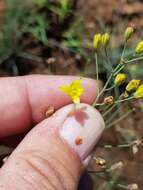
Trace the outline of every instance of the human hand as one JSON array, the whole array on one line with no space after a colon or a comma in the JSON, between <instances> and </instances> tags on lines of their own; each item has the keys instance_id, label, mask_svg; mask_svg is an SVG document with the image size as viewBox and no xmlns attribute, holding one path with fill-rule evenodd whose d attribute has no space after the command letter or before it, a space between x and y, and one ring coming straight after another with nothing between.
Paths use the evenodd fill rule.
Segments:
<instances>
[{"instance_id":1,"label":"human hand","mask_svg":"<svg viewBox=\"0 0 143 190\"><path fill-rule=\"evenodd\" d=\"M71 190L77 189L79 179L83 169L83 167L87 162L92 149L101 135L104 128L104 123L99 112L92 107L88 105L93 102L96 96L95 92L97 88L95 81L90 79L83 79L84 93L81 98L81 101L87 104L80 104L81 110L77 114L73 115L73 105L64 106L70 103L70 99L65 94L59 90L59 86L70 83L76 77L64 76L49 76L36 75L31 76L8 78L0 78L0 138L15 134L18 134L30 129L31 125L36 125L27 135L11 155L3 166L0 171L0 189L5 190L11 189L12 190L56 190L54 189L62 190L66 189ZM48 106L53 106L57 110L54 115L44 120L46 110Z\"/></svg>"}]
</instances>

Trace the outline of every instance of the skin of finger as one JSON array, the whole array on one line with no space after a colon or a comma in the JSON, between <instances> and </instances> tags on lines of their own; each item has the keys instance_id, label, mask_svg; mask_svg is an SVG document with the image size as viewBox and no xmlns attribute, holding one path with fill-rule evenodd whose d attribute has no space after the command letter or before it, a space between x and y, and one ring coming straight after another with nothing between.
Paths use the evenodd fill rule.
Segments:
<instances>
[{"instance_id":1,"label":"skin of finger","mask_svg":"<svg viewBox=\"0 0 143 190\"><path fill-rule=\"evenodd\" d=\"M39 124L28 134L17 148L8 159L5 164L2 168L0 172L0 187L3 187L3 189L9 189L11 187L16 190L18 190L21 186L21 190L25 189L30 190L40 189L44 190L51 189L65 190L63 189L73 190L77 189L77 187L81 172L83 171L83 167L81 161L79 157L71 147L61 138L59 134L65 120L73 110L73 106L68 105L70 106L66 106L66 109L59 110L51 117L43 121ZM93 113L95 117L101 121L99 115ZM94 122L96 128L96 123ZM94 111L97 112L97 110Z\"/></svg>"},{"instance_id":2,"label":"skin of finger","mask_svg":"<svg viewBox=\"0 0 143 190\"><path fill-rule=\"evenodd\" d=\"M0 137L4 137L6 136L23 132L39 122L44 119L46 110L50 105L54 106L56 110L66 104L70 103L70 98L59 89L59 86L68 84L79 77L67 76L52 76L34 75L22 77L5 78L1 78L0 81L0 127ZM93 102L96 96L96 92L97 86L94 80L90 79L83 79L83 84L84 92L81 98L81 101L89 104Z\"/></svg>"},{"instance_id":3,"label":"skin of finger","mask_svg":"<svg viewBox=\"0 0 143 190\"><path fill-rule=\"evenodd\" d=\"M80 177L81 172L83 168L81 162L79 158L59 136L58 130L62 124L69 110L63 113L59 116L56 115L50 118L43 121L28 134L18 147L9 158L6 163L2 168L0 172L0 187L3 187L3 189L8 189L8 188L17 190L20 186L22 190L26 189L29 190L34 190L37 188L44 190L56 189L61 190L67 189L69 190L73 190L77 189L77 185Z\"/></svg>"},{"instance_id":4,"label":"skin of finger","mask_svg":"<svg viewBox=\"0 0 143 190\"><path fill-rule=\"evenodd\" d=\"M66 189L73 190L77 189L77 186L81 172L82 166L78 157L71 151L67 145L57 137L56 137L50 135L46 137L49 140L45 143L43 140L43 143L40 142L38 147L37 143L32 143L32 149L22 149L22 148L7 160L5 166L1 169L0 174L0 187L3 187L3 189L13 189L18 190L19 188L22 190L35 190L36 188L44 190L55 189L62 190Z\"/></svg>"}]
</instances>

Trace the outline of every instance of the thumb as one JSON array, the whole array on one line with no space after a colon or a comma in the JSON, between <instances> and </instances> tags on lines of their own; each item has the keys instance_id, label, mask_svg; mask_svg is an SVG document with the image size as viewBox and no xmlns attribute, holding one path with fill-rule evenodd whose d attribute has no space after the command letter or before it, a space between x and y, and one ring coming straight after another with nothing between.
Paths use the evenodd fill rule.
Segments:
<instances>
[{"instance_id":1,"label":"thumb","mask_svg":"<svg viewBox=\"0 0 143 190\"><path fill-rule=\"evenodd\" d=\"M4 165L1 169L0 174L0 189L23 190L35 190L39 189L44 190L56 190L54 189L62 190L66 189L71 190L77 189L78 182L83 168L82 163L84 163L100 136L104 128L104 122L99 112L95 109L89 105L85 104L80 104L75 110L75 105L71 104L62 108L56 112L53 116L43 121L34 128L24 139L8 159Z\"/></svg>"}]
</instances>

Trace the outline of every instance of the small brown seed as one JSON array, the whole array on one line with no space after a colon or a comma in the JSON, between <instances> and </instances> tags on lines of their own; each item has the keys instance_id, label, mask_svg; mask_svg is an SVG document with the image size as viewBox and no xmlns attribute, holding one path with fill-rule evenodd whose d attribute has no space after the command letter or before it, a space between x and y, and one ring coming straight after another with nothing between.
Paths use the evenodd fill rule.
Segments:
<instances>
[{"instance_id":1,"label":"small brown seed","mask_svg":"<svg viewBox=\"0 0 143 190\"><path fill-rule=\"evenodd\" d=\"M114 99L113 96L107 96L109 97L105 97L104 102L105 104L110 105L114 103Z\"/></svg>"},{"instance_id":2,"label":"small brown seed","mask_svg":"<svg viewBox=\"0 0 143 190\"><path fill-rule=\"evenodd\" d=\"M53 116L53 114L55 111L54 106L49 106L45 114L46 118L50 117L52 114Z\"/></svg>"},{"instance_id":3,"label":"small brown seed","mask_svg":"<svg viewBox=\"0 0 143 190\"><path fill-rule=\"evenodd\" d=\"M47 65L48 64L52 64L56 62L56 59L53 57L49 58L46 60Z\"/></svg>"},{"instance_id":4,"label":"small brown seed","mask_svg":"<svg viewBox=\"0 0 143 190\"><path fill-rule=\"evenodd\" d=\"M102 157L99 157L95 158L95 160L96 164L104 168L106 167L106 163L105 159L101 158Z\"/></svg>"}]
</instances>

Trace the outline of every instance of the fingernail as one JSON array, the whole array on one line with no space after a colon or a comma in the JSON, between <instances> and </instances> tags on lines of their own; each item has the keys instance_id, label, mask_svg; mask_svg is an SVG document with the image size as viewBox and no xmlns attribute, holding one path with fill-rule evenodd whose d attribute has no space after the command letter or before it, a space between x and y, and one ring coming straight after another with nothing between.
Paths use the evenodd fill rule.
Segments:
<instances>
[{"instance_id":1,"label":"fingernail","mask_svg":"<svg viewBox=\"0 0 143 190\"><path fill-rule=\"evenodd\" d=\"M93 149L100 137L105 127L104 121L100 113L95 109L91 106L87 104L79 104L78 107L75 108L73 104L70 112L67 116L59 132L61 137L67 142L70 146L79 156L82 161L84 161L89 155Z\"/></svg>"}]
</instances>

